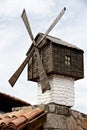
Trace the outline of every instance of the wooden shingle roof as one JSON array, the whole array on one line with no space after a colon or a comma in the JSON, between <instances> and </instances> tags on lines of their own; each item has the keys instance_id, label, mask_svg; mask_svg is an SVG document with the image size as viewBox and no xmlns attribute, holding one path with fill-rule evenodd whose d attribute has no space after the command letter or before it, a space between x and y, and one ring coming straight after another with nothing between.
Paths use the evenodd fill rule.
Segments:
<instances>
[{"instance_id":1,"label":"wooden shingle roof","mask_svg":"<svg viewBox=\"0 0 87 130\"><path fill-rule=\"evenodd\" d=\"M46 38L50 40L51 42L61 45L66 46L71 48L75 48L79 50L82 50L80 48L75 45L69 43L58 38L51 36L47 35ZM39 34L43 36L43 34L41 33Z\"/></svg>"},{"instance_id":2,"label":"wooden shingle roof","mask_svg":"<svg viewBox=\"0 0 87 130\"><path fill-rule=\"evenodd\" d=\"M64 46L71 48L72 48L83 51L84 50L82 50L78 47L75 45L69 43L58 38L48 35L47 35L45 39L46 40L48 40L52 42L53 43ZM42 38L44 34L42 33L38 33L36 37L35 36L35 41L36 41L38 40L36 39L41 39L41 36ZM28 56L28 54L32 48L33 46L33 44L32 44L27 52L26 56L27 54ZM47 44L45 42L41 44ZM42 40L42 42L43 42L43 41ZM38 42L36 42L36 43L37 43Z\"/></svg>"},{"instance_id":3,"label":"wooden shingle roof","mask_svg":"<svg viewBox=\"0 0 87 130\"><path fill-rule=\"evenodd\" d=\"M46 119L46 113L42 110L39 108L33 108L31 109L21 110L8 113L4 114L0 114L0 130L2 129L5 130L37 130L39 128L45 123Z\"/></svg>"}]
</instances>

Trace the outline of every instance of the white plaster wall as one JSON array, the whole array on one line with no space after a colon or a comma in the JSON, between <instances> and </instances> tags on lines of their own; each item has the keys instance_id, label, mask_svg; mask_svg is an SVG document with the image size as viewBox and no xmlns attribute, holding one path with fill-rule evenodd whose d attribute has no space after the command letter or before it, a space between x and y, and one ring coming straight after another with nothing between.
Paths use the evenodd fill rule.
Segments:
<instances>
[{"instance_id":1,"label":"white plaster wall","mask_svg":"<svg viewBox=\"0 0 87 130\"><path fill-rule=\"evenodd\" d=\"M67 106L73 106L74 104L75 95L74 92L74 80L75 79L71 78L65 76L55 75L49 78L49 79L51 87L51 90L46 91L43 95L41 89L41 85L39 83L38 85L38 104L45 104L53 102L54 103Z\"/></svg>"}]
</instances>

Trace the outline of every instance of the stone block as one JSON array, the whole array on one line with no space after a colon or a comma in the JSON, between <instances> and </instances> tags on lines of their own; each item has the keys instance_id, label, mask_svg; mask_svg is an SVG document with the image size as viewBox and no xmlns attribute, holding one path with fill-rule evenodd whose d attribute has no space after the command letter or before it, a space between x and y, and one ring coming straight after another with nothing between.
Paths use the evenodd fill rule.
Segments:
<instances>
[{"instance_id":1,"label":"stone block","mask_svg":"<svg viewBox=\"0 0 87 130\"><path fill-rule=\"evenodd\" d=\"M54 104L49 104L49 110L47 110L51 113L55 113L56 109L56 105Z\"/></svg>"},{"instance_id":2,"label":"stone block","mask_svg":"<svg viewBox=\"0 0 87 130\"><path fill-rule=\"evenodd\" d=\"M57 115L53 113L48 113L47 116L47 122L44 126L44 128L48 128L61 129L59 130L63 129L61 130L66 129L66 117L63 115Z\"/></svg>"},{"instance_id":3,"label":"stone block","mask_svg":"<svg viewBox=\"0 0 87 130\"><path fill-rule=\"evenodd\" d=\"M87 130L87 118L84 117L82 121L82 128L86 130Z\"/></svg>"},{"instance_id":4,"label":"stone block","mask_svg":"<svg viewBox=\"0 0 87 130\"><path fill-rule=\"evenodd\" d=\"M61 106L57 105L56 108L56 114L61 115L69 116L70 114L69 108L65 106Z\"/></svg>"}]
</instances>

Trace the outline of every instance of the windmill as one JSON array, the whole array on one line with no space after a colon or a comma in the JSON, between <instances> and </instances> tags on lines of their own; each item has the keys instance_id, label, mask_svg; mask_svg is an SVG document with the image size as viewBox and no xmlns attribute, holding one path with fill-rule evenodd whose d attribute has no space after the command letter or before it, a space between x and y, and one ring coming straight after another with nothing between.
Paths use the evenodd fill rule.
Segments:
<instances>
[{"instance_id":1,"label":"windmill","mask_svg":"<svg viewBox=\"0 0 87 130\"><path fill-rule=\"evenodd\" d=\"M39 80L41 84L42 92L43 93L46 91L51 89L50 86L47 74L46 73L46 72L41 59L40 56L38 48L43 40L45 39L48 34L53 28L61 18L63 15L66 9L65 6L62 10L50 26L43 36L38 42L39 43L36 43L33 35L31 29L26 13L25 8L23 11L21 16L25 25L29 35L32 41L33 48L32 46L32 48L23 62L17 70L12 76L9 80L9 82L11 85L13 87L20 75L24 69L25 67L28 63L31 58L32 54L35 52L37 58L35 59L37 59L38 69Z\"/></svg>"}]
</instances>

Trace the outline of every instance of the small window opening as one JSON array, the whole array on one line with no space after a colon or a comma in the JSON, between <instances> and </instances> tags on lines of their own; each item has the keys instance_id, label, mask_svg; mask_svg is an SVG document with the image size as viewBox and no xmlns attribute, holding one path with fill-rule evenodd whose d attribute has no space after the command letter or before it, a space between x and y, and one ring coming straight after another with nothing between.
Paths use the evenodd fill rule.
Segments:
<instances>
[{"instance_id":1,"label":"small window opening","mask_svg":"<svg viewBox=\"0 0 87 130\"><path fill-rule=\"evenodd\" d=\"M71 64L71 56L66 55L65 58L65 65L66 65L70 66Z\"/></svg>"}]
</instances>

